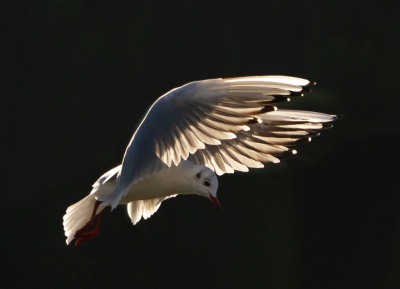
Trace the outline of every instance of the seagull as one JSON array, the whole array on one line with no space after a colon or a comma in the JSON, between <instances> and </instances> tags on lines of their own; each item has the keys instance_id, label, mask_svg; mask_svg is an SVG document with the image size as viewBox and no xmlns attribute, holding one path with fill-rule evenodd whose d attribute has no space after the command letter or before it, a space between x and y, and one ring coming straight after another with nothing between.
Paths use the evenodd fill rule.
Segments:
<instances>
[{"instance_id":1,"label":"seagull","mask_svg":"<svg viewBox=\"0 0 400 289\"><path fill-rule=\"evenodd\" d=\"M317 112L277 109L276 105L282 103L311 91L308 87L317 84L304 79L295 77L271 75L272 76L259 76L212 79L192 82L171 90L157 99L153 104L138 127L127 147L121 164L102 175L94 184L90 194L78 202L68 207L63 219L63 223L67 244L76 239L75 247L99 235L100 223L104 208L111 206L111 210L122 204L126 204L129 216L134 226L141 218L147 219L157 211L163 201L178 195L195 194L209 199L219 211L221 206L217 197L218 181L217 176L236 171L246 172L251 168L262 168L264 163L279 163L277 156L297 154L290 146L308 142L321 131L333 127L329 123L342 117ZM94 229L89 232L94 224L97 215L97 221Z\"/></svg>"}]
</instances>

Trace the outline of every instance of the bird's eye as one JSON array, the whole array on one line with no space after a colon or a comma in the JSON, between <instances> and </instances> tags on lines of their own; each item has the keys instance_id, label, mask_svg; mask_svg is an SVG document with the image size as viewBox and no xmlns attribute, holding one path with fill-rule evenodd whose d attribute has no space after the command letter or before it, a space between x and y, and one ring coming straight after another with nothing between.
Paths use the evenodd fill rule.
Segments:
<instances>
[{"instance_id":1,"label":"bird's eye","mask_svg":"<svg viewBox=\"0 0 400 289\"><path fill-rule=\"evenodd\" d=\"M206 180L204 183L205 186L210 186L210 182Z\"/></svg>"},{"instance_id":2,"label":"bird's eye","mask_svg":"<svg viewBox=\"0 0 400 289\"><path fill-rule=\"evenodd\" d=\"M201 173L200 172L196 174L197 178L200 178L201 177Z\"/></svg>"}]
</instances>

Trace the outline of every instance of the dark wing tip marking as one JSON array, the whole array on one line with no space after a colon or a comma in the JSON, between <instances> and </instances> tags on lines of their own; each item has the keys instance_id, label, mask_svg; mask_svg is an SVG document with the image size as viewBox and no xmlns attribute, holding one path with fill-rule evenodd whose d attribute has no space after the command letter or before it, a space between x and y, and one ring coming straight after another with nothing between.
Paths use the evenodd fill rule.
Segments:
<instances>
[{"instance_id":1,"label":"dark wing tip marking","mask_svg":"<svg viewBox=\"0 0 400 289\"><path fill-rule=\"evenodd\" d=\"M304 86L300 92L310 92L313 91L309 88L305 87Z\"/></svg>"},{"instance_id":2,"label":"dark wing tip marking","mask_svg":"<svg viewBox=\"0 0 400 289\"><path fill-rule=\"evenodd\" d=\"M283 157L291 156L298 153L297 152L297 151L292 149L287 150L289 151L284 151L279 155L276 156Z\"/></svg>"},{"instance_id":3,"label":"dark wing tip marking","mask_svg":"<svg viewBox=\"0 0 400 289\"><path fill-rule=\"evenodd\" d=\"M249 119L247 123L248 124L254 124L259 123L258 119L256 118L251 118L253 119Z\"/></svg>"},{"instance_id":4,"label":"dark wing tip marking","mask_svg":"<svg viewBox=\"0 0 400 289\"><path fill-rule=\"evenodd\" d=\"M291 99L286 96L273 95L274 99L272 100L264 101L260 101L259 104L266 106L272 106L270 105L280 103L284 102L288 102Z\"/></svg>"},{"instance_id":5,"label":"dark wing tip marking","mask_svg":"<svg viewBox=\"0 0 400 289\"><path fill-rule=\"evenodd\" d=\"M258 112L256 113L258 114L262 114L268 112L276 111L278 109L274 106L265 106Z\"/></svg>"},{"instance_id":6,"label":"dark wing tip marking","mask_svg":"<svg viewBox=\"0 0 400 289\"><path fill-rule=\"evenodd\" d=\"M339 120L343 118L343 115L335 115L337 116L333 119L335 120Z\"/></svg>"},{"instance_id":7,"label":"dark wing tip marking","mask_svg":"<svg viewBox=\"0 0 400 289\"><path fill-rule=\"evenodd\" d=\"M334 126L331 124L323 124L321 129L318 130L324 130L332 128Z\"/></svg>"},{"instance_id":8,"label":"dark wing tip marking","mask_svg":"<svg viewBox=\"0 0 400 289\"><path fill-rule=\"evenodd\" d=\"M290 91L290 96L302 96L300 97L304 96L304 94L300 92L296 92Z\"/></svg>"}]
</instances>

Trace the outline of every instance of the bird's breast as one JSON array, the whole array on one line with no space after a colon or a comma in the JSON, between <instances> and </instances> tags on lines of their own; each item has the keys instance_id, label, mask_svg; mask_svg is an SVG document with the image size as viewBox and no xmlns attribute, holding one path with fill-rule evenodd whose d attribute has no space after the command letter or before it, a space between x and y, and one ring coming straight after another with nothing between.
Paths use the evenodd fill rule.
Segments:
<instances>
[{"instance_id":1,"label":"bird's breast","mask_svg":"<svg viewBox=\"0 0 400 289\"><path fill-rule=\"evenodd\" d=\"M132 201L161 198L175 194L189 194L193 193L191 187L190 174L192 166L196 166L187 161L182 160L178 166L173 165L169 168L163 170L158 173L151 176L150 177L131 185L126 196L121 199L120 203L128 203Z\"/></svg>"}]
</instances>

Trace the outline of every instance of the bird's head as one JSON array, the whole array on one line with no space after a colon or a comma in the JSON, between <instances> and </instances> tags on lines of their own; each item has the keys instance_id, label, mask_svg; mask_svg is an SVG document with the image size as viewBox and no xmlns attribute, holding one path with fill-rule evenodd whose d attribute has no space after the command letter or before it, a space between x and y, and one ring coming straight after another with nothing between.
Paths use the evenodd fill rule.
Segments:
<instances>
[{"instance_id":1,"label":"bird's head","mask_svg":"<svg viewBox=\"0 0 400 289\"><path fill-rule=\"evenodd\" d=\"M220 206L219 202L217 198L218 180L216 174L212 170L207 167L202 166L199 170L195 171L193 186L194 192L195 194L206 197L211 200L219 212L220 210Z\"/></svg>"}]
</instances>

